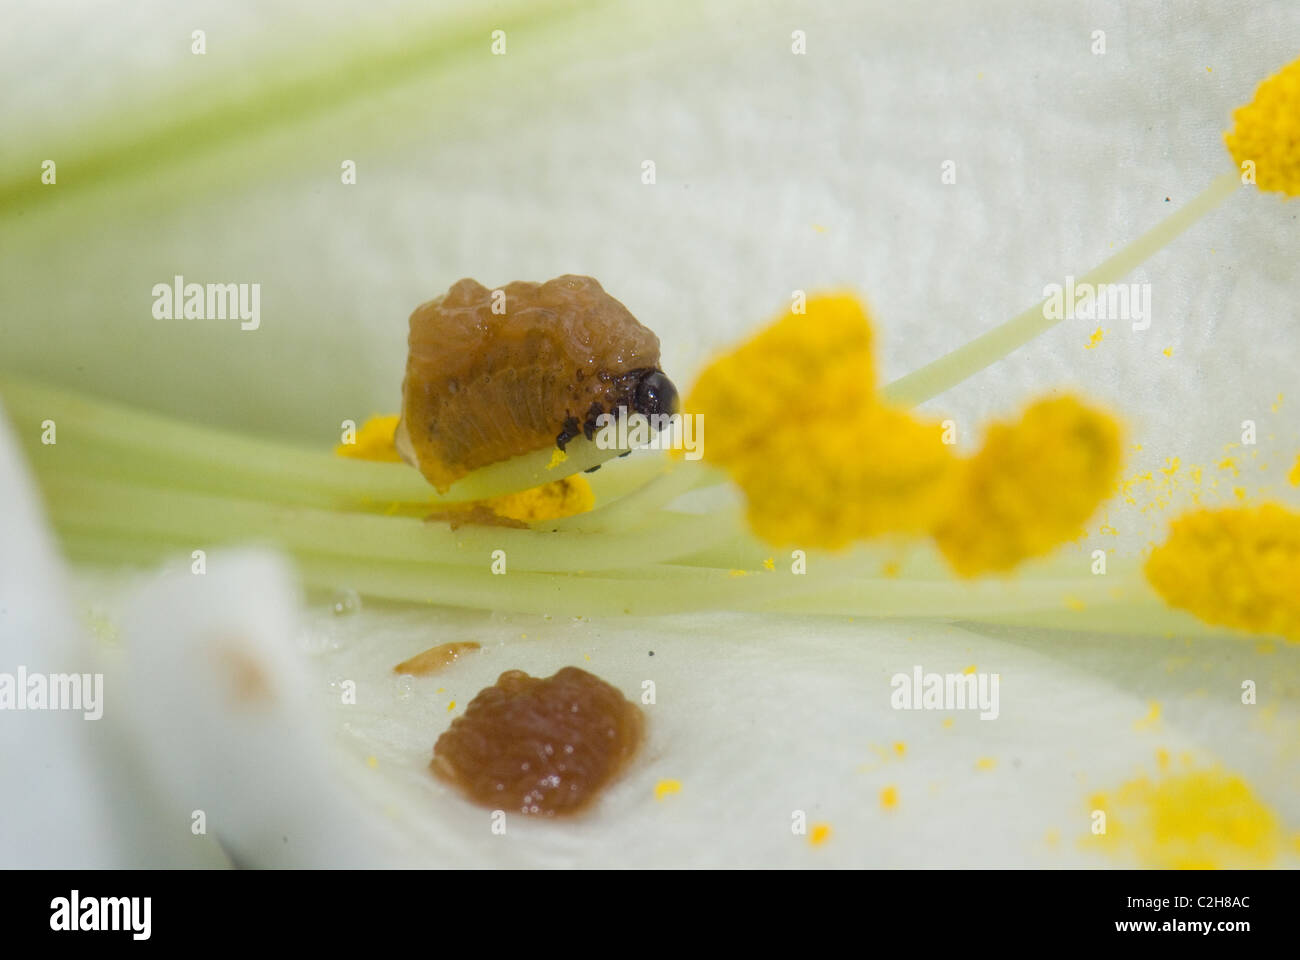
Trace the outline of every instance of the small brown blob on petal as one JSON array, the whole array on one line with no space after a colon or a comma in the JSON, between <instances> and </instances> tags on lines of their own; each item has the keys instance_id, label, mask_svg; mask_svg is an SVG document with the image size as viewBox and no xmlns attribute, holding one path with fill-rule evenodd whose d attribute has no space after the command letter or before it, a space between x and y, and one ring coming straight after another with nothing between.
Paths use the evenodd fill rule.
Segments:
<instances>
[{"instance_id":1,"label":"small brown blob on petal","mask_svg":"<svg viewBox=\"0 0 1300 960\"><path fill-rule=\"evenodd\" d=\"M439 672L457 660L461 655L480 648L480 643L469 641L467 642L451 642L438 645L420 653L404 661L393 668L395 673L422 676Z\"/></svg>"},{"instance_id":2,"label":"small brown blob on petal","mask_svg":"<svg viewBox=\"0 0 1300 960\"><path fill-rule=\"evenodd\" d=\"M258 661L231 643L219 643L214 649L219 666L228 678L235 702L245 704L270 702L273 698L270 681Z\"/></svg>"},{"instance_id":3,"label":"small brown blob on petal","mask_svg":"<svg viewBox=\"0 0 1300 960\"><path fill-rule=\"evenodd\" d=\"M481 805L531 815L552 816L573 814L588 806L625 766L643 739L643 717L639 708L608 683L578 668L566 667L550 678L534 678L519 670L503 672L496 684L481 691L436 743L431 767L436 774L460 788L470 800Z\"/></svg>"}]
</instances>

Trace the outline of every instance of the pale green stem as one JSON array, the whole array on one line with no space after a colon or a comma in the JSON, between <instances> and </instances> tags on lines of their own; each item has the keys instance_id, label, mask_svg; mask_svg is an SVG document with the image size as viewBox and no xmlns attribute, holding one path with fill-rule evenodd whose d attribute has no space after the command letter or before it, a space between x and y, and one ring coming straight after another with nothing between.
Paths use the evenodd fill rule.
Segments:
<instances>
[{"instance_id":1,"label":"pale green stem","mask_svg":"<svg viewBox=\"0 0 1300 960\"><path fill-rule=\"evenodd\" d=\"M261 499L297 504L309 500L316 504L381 509L393 503L456 502L485 499L534 487L597 466L619 455L620 449L602 449L580 437L568 446L566 460L551 467L555 448L547 448L479 469L440 494L414 469L404 464L345 459L326 451L309 450L203 426L178 422L167 417L83 397L51 387L0 379L0 395L38 469L42 461L63 463L65 469L75 470L83 456L108 476L147 477L155 483L220 493L255 494ZM52 446L40 443L43 421L55 422L58 442Z\"/></svg>"},{"instance_id":2,"label":"pale green stem","mask_svg":"<svg viewBox=\"0 0 1300 960\"><path fill-rule=\"evenodd\" d=\"M495 551L503 551L510 569L542 571L582 571L658 563L732 535L738 523L729 512L706 516L679 514L662 516L657 524L645 530L623 534L597 533L553 533L549 530L470 525L452 531L445 523L428 523L415 518L354 513L235 499L171 489L148 488L41 472L41 482L52 517L57 529L103 535L164 537L196 548L211 544L261 540L290 550L330 553L355 559L359 564L374 560L489 568Z\"/></svg>"},{"instance_id":3,"label":"pale green stem","mask_svg":"<svg viewBox=\"0 0 1300 960\"><path fill-rule=\"evenodd\" d=\"M1044 306L1049 301L1045 300L964 345L887 385L881 393L888 402L902 406L915 406L947 390L1001 359L1061 321L1045 316ZM1238 173L1225 173L1214 180L1201 194L1082 278L1079 282L1093 285L1117 282L1234 193L1241 183Z\"/></svg>"}]
</instances>

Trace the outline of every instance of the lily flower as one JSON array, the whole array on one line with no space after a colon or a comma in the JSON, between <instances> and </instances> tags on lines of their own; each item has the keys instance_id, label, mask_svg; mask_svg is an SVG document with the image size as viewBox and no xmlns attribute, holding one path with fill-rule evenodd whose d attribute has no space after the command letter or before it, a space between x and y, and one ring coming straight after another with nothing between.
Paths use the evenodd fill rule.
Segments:
<instances>
[{"instance_id":1,"label":"lily flower","mask_svg":"<svg viewBox=\"0 0 1300 960\"><path fill-rule=\"evenodd\" d=\"M54 70L48 88L4 102L19 135L0 161L5 353L0 370L0 493L5 496L0 668L103 674L104 727L58 714L0 727L32 790L2 800L0 823L31 822L46 848L6 832L3 862L37 865L1001 865L1278 866L1300 857L1300 797L1293 786L1300 664L1295 488L1284 481L1300 447L1281 395L1294 368L1294 227L1300 87L1283 3L1223 29L1259 34L1224 51L1198 32L1153 55L1192 19L1107 29L1082 9L1059 23L953 4L922 33L903 11L872 9L851 17L745 7L744 30L684 3L651 15L581 2L369 20L344 5L306 27L275 9L252 39L229 9L147 4L149 28L91 55L109 98ZM666 367L692 372L683 410L708 424L702 461L576 442L479 469L440 493L396 456L392 440L408 311L456 277L552 277L579 262L660 333ZM546 674L571 664L595 672L642 705L648 738L640 755L588 814L564 823L509 814L506 831L428 772L433 741L504 670ZM1053 312L1056 270L1100 259L1070 290L1137 280L1155 292L1148 315L1097 319ZM260 311L218 319L149 310L149 291L174 285L259 283ZM478 644L433 676L393 668L440 643ZM929 699L930 677L972 677L980 704ZM41 9L23 35L63 40L71 25ZM946 97L925 92L954 69L970 74ZM1227 122L1230 163L1209 147Z\"/></svg>"}]
</instances>

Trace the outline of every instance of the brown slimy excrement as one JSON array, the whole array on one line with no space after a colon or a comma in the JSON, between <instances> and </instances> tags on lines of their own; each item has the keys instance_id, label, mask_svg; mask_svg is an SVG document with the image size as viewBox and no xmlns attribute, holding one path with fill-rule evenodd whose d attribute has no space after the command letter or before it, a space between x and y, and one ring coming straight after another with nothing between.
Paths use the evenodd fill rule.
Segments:
<instances>
[{"instance_id":1,"label":"brown slimy excrement","mask_svg":"<svg viewBox=\"0 0 1300 960\"><path fill-rule=\"evenodd\" d=\"M462 655L471 651L480 649L480 644L472 641L450 642L441 644L424 651L404 661L393 668L395 673L408 675L421 676L437 673L454 662Z\"/></svg>"},{"instance_id":2,"label":"brown slimy excrement","mask_svg":"<svg viewBox=\"0 0 1300 960\"><path fill-rule=\"evenodd\" d=\"M638 707L605 681L576 667L565 667L550 678L534 678L519 670L503 672L496 684L481 691L436 743L431 769L480 805L531 815L550 816L575 814L590 804L627 764L643 738L643 715Z\"/></svg>"}]
</instances>

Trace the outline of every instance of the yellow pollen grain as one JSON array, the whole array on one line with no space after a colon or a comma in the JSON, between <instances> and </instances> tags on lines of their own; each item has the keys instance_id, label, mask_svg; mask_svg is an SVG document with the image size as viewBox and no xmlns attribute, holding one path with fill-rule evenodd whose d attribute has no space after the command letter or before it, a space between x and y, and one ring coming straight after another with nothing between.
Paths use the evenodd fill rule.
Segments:
<instances>
[{"instance_id":1,"label":"yellow pollen grain","mask_svg":"<svg viewBox=\"0 0 1300 960\"><path fill-rule=\"evenodd\" d=\"M977 665L973 664L966 667L963 671L963 675L970 675L975 673L977 669Z\"/></svg>"},{"instance_id":2,"label":"yellow pollen grain","mask_svg":"<svg viewBox=\"0 0 1300 960\"><path fill-rule=\"evenodd\" d=\"M526 526L587 512L595 506L595 495L585 476L573 475L532 488L488 499L440 507L427 517L431 520L447 521L454 525L478 523L513 526Z\"/></svg>"},{"instance_id":3,"label":"yellow pollen grain","mask_svg":"<svg viewBox=\"0 0 1300 960\"><path fill-rule=\"evenodd\" d=\"M954 718L950 716L943 719L942 726L946 729L951 729L954 724Z\"/></svg>"},{"instance_id":4,"label":"yellow pollen grain","mask_svg":"<svg viewBox=\"0 0 1300 960\"><path fill-rule=\"evenodd\" d=\"M456 701L453 700L448 703L447 707L447 711L450 712L454 710L456 706Z\"/></svg>"},{"instance_id":5,"label":"yellow pollen grain","mask_svg":"<svg viewBox=\"0 0 1300 960\"><path fill-rule=\"evenodd\" d=\"M1077 612L1082 611L1087 608L1084 601L1077 597L1072 595L1067 595L1063 601L1066 608L1072 611Z\"/></svg>"},{"instance_id":6,"label":"yellow pollen grain","mask_svg":"<svg viewBox=\"0 0 1300 960\"><path fill-rule=\"evenodd\" d=\"M1105 331L1099 326L1092 334L1088 342L1085 346L1085 349L1091 350L1097 347L1102 342Z\"/></svg>"},{"instance_id":7,"label":"yellow pollen grain","mask_svg":"<svg viewBox=\"0 0 1300 960\"><path fill-rule=\"evenodd\" d=\"M904 756L906 752L906 744L900 741L893 744L893 748L896 754L900 757Z\"/></svg>"},{"instance_id":8,"label":"yellow pollen grain","mask_svg":"<svg viewBox=\"0 0 1300 960\"><path fill-rule=\"evenodd\" d=\"M552 453L551 457L547 465L546 469L551 470L567 461L568 457L567 453L557 447Z\"/></svg>"},{"instance_id":9,"label":"yellow pollen grain","mask_svg":"<svg viewBox=\"0 0 1300 960\"><path fill-rule=\"evenodd\" d=\"M680 781L675 779L664 779L657 782L654 792L655 800L662 801L665 797L679 793L682 785Z\"/></svg>"},{"instance_id":10,"label":"yellow pollen grain","mask_svg":"<svg viewBox=\"0 0 1300 960\"><path fill-rule=\"evenodd\" d=\"M381 462L401 462L402 458L396 449L394 442L394 434L400 419L399 414L371 416L357 429L354 443L341 443L335 447L334 453L339 457Z\"/></svg>"},{"instance_id":11,"label":"yellow pollen grain","mask_svg":"<svg viewBox=\"0 0 1300 960\"><path fill-rule=\"evenodd\" d=\"M1289 197L1300 196L1300 108L1300 58L1287 65L1259 85L1251 102L1238 108L1233 115L1233 129L1225 133L1225 143L1240 171L1246 163L1253 164L1256 184L1260 190L1281 192Z\"/></svg>"},{"instance_id":12,"label":"yellow pollen grain","mask_svg":"<svg viewBox=\"0 0 1300 960\"><path fill-rule=\"evenodd\" d=\"M372 755L366 758L366 763L369 768L374 769L378 767L378 758Z\"/></svg>"},{"instance_id":13,"label":"yellow pollen grain","mask_svg":"<svg viewBox=\"0 0 1300 960\"><path fill-rule=\"evenodd\" d=\"M1151 553L1143 569L1148 581L1169 605L1189 611L1205 622L1258 634L1286 637L1289 642L1300 643L1300 514L1280 505L1267 503L1262 506L1193 511L1180 517L1172 523L1167 541Z\"/></svg>"},{"instance_id":14,"label":"yellow pollen grain","mask_svg":"<svg viewBox=\"0 0 1300 960\"><path fill-rule=\"evenodd\" d=\"M1288 482L1293 486L1300 487L1300 454L1298 454L1294 463L1287 476Z\"/></svg>"},{"instance_id":15,"label":"yellow pollen grain","mask_svg":"<svg viewBox=\"0 0 1300 960\"><path fill-rule=\"evenodd\" d=\"M1165 357L1173 357L1174 350L1172 346L1164 348L1162 352Z\"/></svg>"},{"instance_id":16,"label":"yellow pollen grain","mask_svg":"<svg viewBox=\"0 0 1300 960\"><path fill-rule=\"evenodd\" d=\"M955 571L963 576L1009 571L1026 559L1042 556L1084 533L1084 525L1114 489L1120 462L1120 427L1112 417L1067 395L1033 403L1018 421L994 424L988 431L982 447L975 456L962 462L957 496L951 500L953 511L933 530L936 543Z\"/></svg>"},{"instance_id":17,"label":"yellow pollen grain","mask_svg":"<svg viewBox=\"0 0 1300 960\"><path fill-rule=\"evenodd\" d=\"M579 476L570 476L538 487L482 501L499 515L531 524L547 520L571 516L591 510L595 502L594 494L586 478Z\"/></svg>"},{"instance_id":18,"label":"yellow pollen grain","mask_svg":"<svg viewBox=\"0 0 1300 960\"><path fill-rule=\"evenodd\" d=\"M1158 768L1163 772L1168 769L1170 761L1170 754L1166 749L1161 748L1156 751L1156 756Z\"/></svg>"},{"instance_id":19,"label":"yellow pollen grain","mask_svg":"<svg viewBox=\"0 0 1300 960\"><path fill-rule=\"evenodd\" d=\"M976 769L983 771L990 771L996 768L997 764L996 758L990 757L981 757L976 762Z\"/></svg>"},{"instance_id":20,"label":"yellow pollen grain","mask_svg":"<svg viewBox=\"0 0 1300 960\"><path fill-rule=\"evenodd\" d=\"M879 801L882 808L887 809L892 809L897 806L899 797L897 787L892 785L882 788L879 795Z\"/></svg>"},{"instance_id":21,"label":"yellow pollen grain","mask_svg":"<svg viewBox=\"0 0 1300 960\"><path fill-rule=\"evenodd\" d=\"M838 293L808 298L803 312L789 312L742 345L714 360L702 373L684 401L683 409L728 426L711 438L705 457L728 473L745 495L747 519L754 533L770 545L844 549L856 541L888 533L925 534L949 508L955 457L938 421L922 420L903 410L884 405L877 396L872 330L865 308L852 294Z\"/></svg>"},{"instance_id":22,"label":"yellow pollen grain","mask_svg":"<svg viewBox=\"0 0 1300 960\"><path fill-rule=\"evenodd\" d=\"M1092 807L1107 810L1106 833L1087 837L1085 842L1145 868L1174 869L1261 868L1273 865L1284 842L1277 815L1259 800L1242 777L1215 767L1157 777L1139 776L1112 793L1108 804L1104 795L1091 798Z\"/></svg>"},{"instance_id":23,"label":"yellow pollen grain","mask_svg":"<svg viewBox=\"0 0 1300 960\"><path fill-rule=\"evenodd\" d=\"M769 557L763 560L763 564L764 568L770 571L775 569L775 557Z\"/></svg>"},{"instance_id":24,"label":"yellow pollen grain","mask_svg":"<svg viewBox=\"0 0 1300 960\"><path fill-rule=\"evenodd\" d=\"M1148 705L1148 711L1146 715L1138 720L1134 724L1134 728L1139 731L1151 728L1159 722L1162 710L1161 704L1157 701L1151 701Z\"/></svg>"},{"instance_id":25,"label":"yellow pollen grain","mask_svg":"<svg viewBox=\"0 0 1300 960\"><path fill-rule=\"evenodd\" d=\"M812 825L808 838L808 842L813 846L820 846L825 843L831 833L831 828L829 824L823 823L817 823Z\"/></svg>"}]
</instances>

